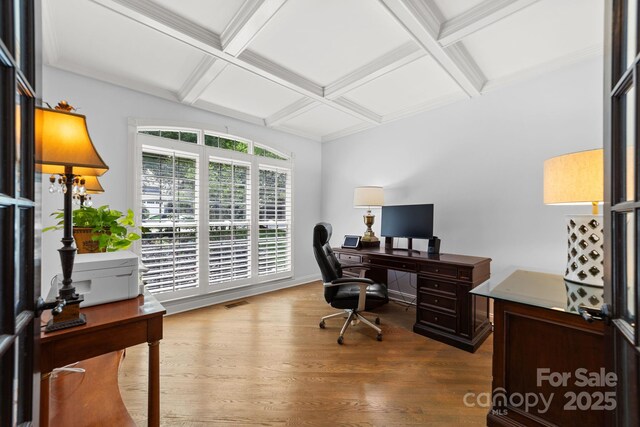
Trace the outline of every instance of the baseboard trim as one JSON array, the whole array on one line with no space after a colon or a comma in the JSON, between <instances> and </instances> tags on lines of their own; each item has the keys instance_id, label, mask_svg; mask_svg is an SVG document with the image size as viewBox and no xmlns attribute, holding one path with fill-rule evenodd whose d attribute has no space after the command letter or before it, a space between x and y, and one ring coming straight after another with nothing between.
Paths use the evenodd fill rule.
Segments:
<instances>
[{"instance_id":1,"label":"baseboard trim","mask_svg":"<svg viewBox=\"0 0 640 427\"><path fill-rule=\"evenodd\" d=\"M161 302L167 311L167 315L176 314L209 306L278 290L297 286L320 280L320 275L310 275L283 281L271 282L221 291L209 294L169 301Z\"/></svg>"}]
</instances>

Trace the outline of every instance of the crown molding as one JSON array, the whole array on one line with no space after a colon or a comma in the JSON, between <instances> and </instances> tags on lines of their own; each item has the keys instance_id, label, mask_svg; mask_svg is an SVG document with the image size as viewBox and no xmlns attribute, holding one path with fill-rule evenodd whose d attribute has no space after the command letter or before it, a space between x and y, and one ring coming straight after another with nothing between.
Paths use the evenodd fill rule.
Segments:
<instances>
[{"instance_id":1,"label":"crown molding","mask_svg":"<svg viewBox=\"0 0 640 427\"><path fill-rule=\"evenodd\" d=\"M266 126L271 127L276 126L301 114L306 112L319 105L316 101L308 98L302 98L266 118L265 121Z\"/></svg>"},{"instance_id":2,"label":"crown molding","mask_svg":"<svg viewBox=\"0 0 640 427\"><path fill-rule=\"evenodd\" d=\"M224 30L220 36L222 45L224 51L234 56L238 56L251 42L284 4L287 0L246 0L245 2Z\"/></svg>"},{"instance_id":3,"label":"crown molding","mask_svg":"<svg viewBox=\"0 0 640 427\"><path fill-rule=\"evenodd\" d=\"M480 96L480 87L475 84L475 76L466 74L468 70L462 69L446 50L440 44L437 39L440 25L436 26L435 20L439 18L439 13L432 3L423 2L419 0L379 0L386 9L405 29L436 61L469 96L474 97Z\"/></svg>"},{"instance_id":4,"label":"crown molding","mask_svg":"<svg viewBox=\"0 0 640 427\"><path fill-rule=\"evenodd\" d=\"M42 24L43 32L43 50L44 62L49 65L53 65L56 64L60 57L59 44L52 14L52 8L55 7L55 2L45 2L42 6L43 10L42 16L43 26Z\"/></svg>"},{"instance_id":5,"label":"crown molding","mask_svg":"<svg viewBox=\"0 0 640 427\"><path fill-rule=\"evenodd\" d=\"M414 41L410 41L393 50L358 69L334 82L324 88L324 96L329 99L336 99L348 92L381 76L394 70L410 63L427 55Z\"/></svg>"},{"instance_id":6,"label":"crown molding","mask_svg":"<svg viewBox=\"0 0 640 427\"><path fill-rule=\"evenodd\" d=\"M119 13L124 16L135 20L182 41L185 35L205 45L221 51L222 49L220 38L217 34L203 27L196 24L189 20L174 13L154 2L150 0L90 0L95 3ZM159 23L162 28L159 28ZM135 16L131 13L134 12Z\"/></svg>"},{"instance_id":7,"label":"crown molding","mask_svg":"<svg viewBox=\"0 0 640 427\"><path fill-rule=\"evenodd\" d=\"M206 89L220 74L224 70L228 64L222 60L214 58L210 56L205 56L200 62L183 84L181 88L178 92L178 98L182 103L193 104L202 94Z\"/></svg>"},{"instance_id":8,"label":"crown molding","mask_svg":"<svg viewBox=\"0 0 640 427\"><path fill-rule=\"evenodd\" d=\"M111 84L129 89L149 95L175 102L180 102L174 92L169 90L156 87L139 81L126 78L122 76L117 76L94 69L78 64L68 62L60 58L55 64L50 64L51 67L96 80L102 81Z\"/></svg>"},{"instance_id":9,"label":"crown molding","mask_svg":"<svg viewBox=\"0 0 640 427\"><path fill-rule=\"evenodd\" d=\"M562 56L539 65L534 66L511 74L487 81L483 88L482 93L484 94L496 89L519 81L533 78L574 64L585 60L603 55L603 45L594 45L587 48L573 52L572 54Z\"/></svg>"},{"instance_id":10,"label":"crown molding","mask_svg":"<svg viewBox=\"0 0 640 427\"><path fill-rule=\"evenodd\" d=\"M539 1L540 0L488 0L482 3L442 24L439 38L438 40L442 46L448 46L485 27L501 20Z\"/></svg>"},{"instance_id":11,"label":"crown molding","mask_svg":"<svg viewBox=\"0 0 640 427\"><path fill-rule=\"evenodd\" d=\"M349 110L357 112L362 116L367 118L367 122L374 124L378 124L382 122L382 117L376 113L353 101L347 98L341 97L334 101L337 105L341 106Z\"/></svg>"},{"instance_id":12,"label":"crown molding","mask_svg":"<svg viewBox=\"0 0 640 427\"><path fill-rule=\"evenodd\" d=\"M198 100L193 103L193 106L218 114L226 116L261 126L265 126L265 121L261 118L253 115L206 101L202 100Z\"/></svg>"},{"instance_id":13,"label":"crown molding","mask_svg":"<svg viewBox=\"0 0 640 427\"><path fill-rule=\"evenodd\" d=\"M469 99L468 95L461 92L451 94L427 101L423 103L402 109L392 113L382 116L382 123L386 123L404 118L423 112L441 107L462 100Z\"/></svg>"},{"instance_id":14,"label":"crown molding","mask_svg":"<svg viewBox=\"0 0 640 427\"><path fill-rule=\"evenodd\" d=\"M361 123L344 129L339 131L328 134L321 137L321 142L327 142L339 139L347 136L353 134L372 128L374 125L367 123Z\"/></svg>"}]
</instances>

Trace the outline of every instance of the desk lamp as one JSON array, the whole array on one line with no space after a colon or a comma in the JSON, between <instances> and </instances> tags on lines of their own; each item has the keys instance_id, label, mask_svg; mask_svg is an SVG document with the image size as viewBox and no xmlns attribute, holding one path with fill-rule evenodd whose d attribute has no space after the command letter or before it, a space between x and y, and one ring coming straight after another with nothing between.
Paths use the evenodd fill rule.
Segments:
<instances>
[{"instance_id":1,"label":"desk lamp","mask_svg":"<svg viewBox=\"0 0 640 427\"><path fill-rule=\"evenodd\" d=\"M570 215L566 216L567 226L567 241L568 245L567 264L564 277L568 281L580 284L603 287L603 224L602 215L598 215L598 203L602 201L604 185L603 174L603 149L597 149L561 155L544 161L544 204L592 205L592 215Z\"/></svg>"},{"instance_id":2,"label":"desk lamp","mask_svg":"<svg viewBox=\"0 0 640 427\"><path fill-rule=\"evenodd\" d=\"M371 207L381 207L384 203L383 187L369 186L364 186L362 187L356 187L354 191L354 208L367 208L367 213L363 216L364 222L367 228L361 240L364 244L369 243L379 242L379 239L375 235L371 227L374 223L376 216L371 213Z\"/></svg>"},{"instance_id":3,"label":"desk lamp","mask_svg":"<svg viewBox=\"0 0 640 427\"><path fill-rule=\"evenodd\" d=\"M74 179L78 176L101 176L109 169L97 152L88 133L85 116L73 113L73 107L63 100L54 109L37 107L35 120L36 160L40 171L45 174L57 175L60 186L60 192L64 193L64 233L61 241L63 245L59 250L63 276L62 287L60 288L56 306L53 310L54 315L45 328L47 332L85 324L86 320L78 308L84 297L76 293L71 279L76 251L72 234L72 203ZM55 176L51 186L55 188Z\"/></svg>"}]
</instances>

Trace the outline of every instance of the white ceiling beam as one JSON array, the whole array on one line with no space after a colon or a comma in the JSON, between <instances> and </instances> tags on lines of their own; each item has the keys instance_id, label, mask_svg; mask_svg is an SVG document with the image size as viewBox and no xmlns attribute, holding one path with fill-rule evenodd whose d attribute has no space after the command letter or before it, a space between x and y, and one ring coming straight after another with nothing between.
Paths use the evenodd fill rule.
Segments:
<instances>
[{"instance_id":1,"label":"white ceiling beam","mask_svg":"<svg viewBox=\"0 0 640 427\"><path fill-rule=\"evenodd\" d=\"M488 0L484 2L442 24L438 40L442 46L448 46L477 31L503 19L510 15L523 9L535 3L540 0Z\"/></svg>"},{"instance_id":2,"label":"white ceiling beam","mask_svg":"<svg viewBox=\"0 0 640 427\"><path fill-rule=\"evenodd\" d=\"M205 56L187 79L181 88L178 92L178 99L182 102L188 104L192 104L197 101L208 86L217 78L227 65L227 63L219 59L214 58L210 56Z\"/></svg>"},{"instance_id":3,"label":"white ceiling beam","mask_svg":"<svg viewBox=\"0 0 640 427\"><path fill-rule=\"evenodd\" d=\"M302 98L295 102L275 113L265 119L266 126L271 127L277 126L284 122L289 120L301 114L310 110L318 105L317 101L307 98Z\"/></svg>"},{"instance_id":4,"label":"white ceiling beam","mask_svg":"<svg viewBox=\"0 0 640 427\"><path fill-rule=\"evenodd\" d=\"M329 99L335 99L360 86L426 55L426 53L414 41L410 41L356 70L324 88L324 96Z\"/></svg>"},{"instance_id":5,"label":"white ceiling beam","mask_svg":"<svg viewBox=\"0 0 640 427\"><path fill-rule=\"evenodd\" d=\"M234 56L238 56L249 44L272 18L284 4L287 0L246 0L238 12L224 30L221 35L222 46L224 51Z\"/></svg>"},{"instance_id":6,"label":"white ceiling beam","mask_svg":"<svg viewBox=\"0 0 640 427\"><path fill-rule=\"evenodd\" d=\"M258 125L263 126L265 125L264 119L253 115L229 108L203 100L196 100L193 105L199 108L213 112L222 115Z\"/></svg>"},{"instance_id":7,"label":"white ceiling beam","mask_svg":"<svg viewBox=\"0 0 640 427\"><path fill-rule=\"evenodd\" d=\"M351 100L344 98L339 98L333 101L338 105L353 111L356 111L361 115L368 118L367 122L377 124L382 122L382 117L374 112L362 106Z\"/></svg>"},{"instance_id":8,"label":"white ceiling beam","mask_svg":"<svg viewBox=\"0 0 640 427\"><path fill-rule=\"evenodd\" d=\"M440 31L441 17L439 12L428 4L420 0L379 0L389 12L406 30L441 66L461 88L465 92L472 97L480 96L481 85L477 85L477 77L467 74L467 70L475 67L460 67L460 57L453 59L449 52L442 47L437 39Z\"/></svg>"},{"instance_id":9,"label":"white ceiling beam","mask_svg":"<svg viewBox=\"0 0 640 427\"><path fill-rule=\"evenodd\" d=\"M370 122L372 118L357 111L351 110L328 99L324 98L322 87L256 54L246 50L236 57L223 51L220 39L216 34L185 19L178 16L150 0L91 0L95 3L157 31L223 60L322 103L364 121Z\"/></svg>"}]
</instances>

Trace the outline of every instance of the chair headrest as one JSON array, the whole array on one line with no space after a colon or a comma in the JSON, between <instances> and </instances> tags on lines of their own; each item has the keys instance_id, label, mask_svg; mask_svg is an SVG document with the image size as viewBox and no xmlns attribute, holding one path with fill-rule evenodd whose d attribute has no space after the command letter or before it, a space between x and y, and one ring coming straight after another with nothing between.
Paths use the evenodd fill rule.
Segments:
<instances>
[{"instance_id":1,"label":"chair headrest","mask_svg":"<svg viewBox=\"0 0 640 427\"><path fill-rule=\"evenodd\" d=\"M324 222L319 223L314 226L313 244L316 245L323 246L329 242L332 234L332 228L331 224Z\"/></svg>"}]
</instances>

